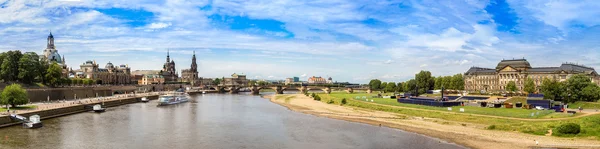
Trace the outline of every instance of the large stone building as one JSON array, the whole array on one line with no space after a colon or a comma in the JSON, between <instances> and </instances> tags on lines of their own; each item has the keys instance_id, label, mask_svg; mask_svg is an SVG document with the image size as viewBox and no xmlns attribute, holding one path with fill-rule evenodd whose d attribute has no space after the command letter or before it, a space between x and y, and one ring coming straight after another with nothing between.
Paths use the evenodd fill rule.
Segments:
<instances>
[{"instance_id":1,"label":"large stone building","mask_svg":"<svg viewBox=\"0 0 600 149\"><path fill-rule=\"evenodd\" d=\"M47 61L49 64L56 63L62 68L63 72L63 77L68 77L69 73L69 69L66 64L64 56L61 57L56 48L54 42L54 38L52 34L53 33L50 33L47 38L47 46L42 55L40 55L40 59L43 61Z\"/></svg>"},{"instance_id":2,"label":"large stone building","mask_svg":"<svg viewBox=\"0 0 600 149\"><path fill-rule=\"evenodd\" d=\"M110 62L106 63L105 68L100 68L98 64L94 61L89 60L84 63L80 65L80 69L73 71L75 78L80 78L84 79L85 78L89 79L96 80L98 84L131 84L131 69L126 65L115 66Z\"/></svg>"},{"instance_id":3,"label":"large stone building","mask_svg":"<svg viewBox=\"0 0 600 149\"><path fill-rule=\"evenodd\" d=\"M167 52L167 56L165 64L163 66L163 71L162 69L161 74L164 78L166 83L167 82L178 82L178 80L179 78L175 68L175 62L172 60L170 58L169 52Z\"/></svg>"},{"instance_id":4,"label":"large stone building","mask_svg":"<svg viewBox=\"0 0 600 149\"><path fill-rule=\"evenodd\" d=\"M248 85L249 80L246 79L246 75L241 74L237 74L235 73L231 75L233 77L231 78L223 78L222 82L221 80L221 85L225 85L225 86L229 85L242 86Z\"/></svg>"},{"instance_id":5,"label":"large stone building","mask_svg":"<svg viewBox=\"0 0 600 149\"><path fill-rule=\"evenodd\" d=\"M472 67L464 74L465 90L470 91L488 91L495 92L506 91L505 86L511 81L515 81L518 91L523 91L526 78L531 78L535 83L538 90L544 78L547 78L559 81L565 81L573 75L576 74L583 74L587 75L591 78L593 83L600 84L600 77L597 72L593 68L571 63L564 63L558 67L531 67L530 63L525 59L515 59L511 60L503 60L494 68L490 68Z\"/></svg>"},{"instance_id":6,"label":"large stone building","mask_svg":"<svg viewBox=\"0 0 600 149\"><path fill-rule=\"evenodd\" d=\"M308 83L311 84L326 84L327 82L328 81L324 78L319 76L320 77L311 76L313 77L308 78Z\"/></svg>"},{"instance_id":7,"label":"large stone building","mask_svg":"<svg viewBox=\"0 0 600 149\"><path fill-rule=\"evenodd\" d=\"M194 53L192 57L192 61L190 69L186 69L182 70L182 81L184 82L188 82L192 84L198 84L200 83L197 83L201 81L198 76L198 72L197 68L195 52Z\"/></svg>"},{"instance_id":8,"label":"large stone building","mask_svg":"<svg viewBox=\"0 0 600 149\"><path fill-rule=\"evenodd\" d=\"M161 84L165 83L164 82L164 77L162 75L154 74L143 74L141 78L141 79L138 80L138 84L141 85Z\"/></svg>"}]
</instances>

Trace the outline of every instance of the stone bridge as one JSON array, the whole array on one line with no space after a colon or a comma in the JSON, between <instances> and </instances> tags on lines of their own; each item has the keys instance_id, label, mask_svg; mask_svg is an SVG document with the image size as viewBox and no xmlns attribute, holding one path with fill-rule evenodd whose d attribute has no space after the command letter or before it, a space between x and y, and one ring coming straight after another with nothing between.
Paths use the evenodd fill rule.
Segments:
<instances>
[{"instance_id":1,"label":"stone bridge","mask_svg":"<svg viewBox=\"0 0 600 149\"><path fill-rule=\"evenodd\" d=\"M255 95L259 94L261 89L270 89L274 90L276 94L283 94L284 91L299 91L303 93L305 93L309 91L322 91L329 94L333 90L344 90L349 93L353 93L355 89L356 90L368 90L367 88L345 87L339 87L317 86L293 86L277 85L255 86L246 86L228 85L224 85L226 86L222 86L212 87L210 88L218 91L222 93L225 92L233 93L237 93L241 91L241 90L248 91Z\"/></svg>"}]
</instances>

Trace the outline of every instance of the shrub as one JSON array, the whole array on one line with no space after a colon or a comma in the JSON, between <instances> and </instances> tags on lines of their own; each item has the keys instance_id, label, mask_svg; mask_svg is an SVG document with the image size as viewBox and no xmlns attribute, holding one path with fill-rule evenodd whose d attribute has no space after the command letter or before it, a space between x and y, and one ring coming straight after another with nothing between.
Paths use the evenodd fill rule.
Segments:
<instances>
[{"instance_id":1,"label":"shrub","mask_svg":"<svg viewBox=\"0 0 600 149\"><path fill-rule=\"evenodd\" d=\"M560 134L577 134L579 133L581 129L580 130L580 125L575 123L566 123L561 125L556 128L556 132Z\"/></svg>"},{"instance_id":2,"label":"shrub","mask_svg":"<svg viewBox=\"0 0 600 149\"><path fill-rule=\"evenodd\" d=\"M314 92L313 94L312 92L311 97L315 98L316 94Z\"/></svg>"},{"instance_id":3,"label":"shrub","mask_svg":"<svg viewBox=\"0 0 600 149\"><path fill-rule=\"evenodd\" d=\"M321 100L320 96L316 95L314 96L314 100L319 101Z\"/></svg>"},{"instance_id":4,"label":"shrub","mask_svg":"<svg viewBox=\"0 0 600 149\"><path fill-rule=\"evenodd\" d=\"M333 104L335 102L331 99L327 101L327 104Z\"/></svg>"},{"instance_id":5,"label":"shrub","mask_svg":"<svg viewBox=\"0 0 600 149\"><path fill-rule=\"evenodd\" d=\"M341 101L341 103L342 105L347 103L346 98L343 98Z\"/></svg>"},{"instance_id":6,"label":"shrub","mask_svg":"<svg viewBox=\"0 0 600 149\"><path fill-rule=\"evenodd\" d=\"M491 125L489 126L485 129L492 130L496 129L496 125Z\"/></svg>"}]
</instances>

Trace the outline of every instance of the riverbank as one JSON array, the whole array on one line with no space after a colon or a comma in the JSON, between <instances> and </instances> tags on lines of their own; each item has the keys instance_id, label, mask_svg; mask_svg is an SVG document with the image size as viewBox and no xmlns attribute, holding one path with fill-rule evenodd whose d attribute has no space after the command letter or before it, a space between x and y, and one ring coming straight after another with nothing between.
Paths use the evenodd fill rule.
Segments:
<instances>
[{"instance_id":1,"label":"riverbank","mask_svg":"<svg viewBox=\"0 0 600 149\"><path fill-rule=\"evenodd\" d=\"M571 138L563 138L551 136L541 136L508 131L488 130L484 129L486 126L480 124L446 120L438 118L421 117L366 109L347 106L341 106L338 104L329 104L319 101L315 101L310 98L300 94L292 94L290 95L280 95L264 96L273 102L286 107L291 110L313 115L344 120L349 121L365 123L378 126L390 127L426 135L462 145L471 148L521 148L544 147L588 148L596 148L600 147L600 141L592 139L579 138L575 139ZM535 145L537 140L540 145Z\"/></svg>"},{"instance_id":2,"label":"riverbank","mask_svg":"<svg viewBox=\"0 0 600 149\"><path fill-rule=\"evenodd\" d=\"M152 99L157 99L161 92L150 92L152 93L131 94L127 94L117 95L109 97L87 98L74 101L68 101L48 103L39 103L33 106L37 107L35 108L24 110L20 110L12 111L11 113L15 112L15 113L25 117L28 117L32 115L39 115L41 119L45 119L68 115L73 114L90 111L92 106L96 104L102 104L102 106L106 108L128 104L140 102L139 98L146 97ZM0 128L5 127L21 124L21 122L13 120L9 117L7 113L0 113Z\"/></svg>"}]
</instances>

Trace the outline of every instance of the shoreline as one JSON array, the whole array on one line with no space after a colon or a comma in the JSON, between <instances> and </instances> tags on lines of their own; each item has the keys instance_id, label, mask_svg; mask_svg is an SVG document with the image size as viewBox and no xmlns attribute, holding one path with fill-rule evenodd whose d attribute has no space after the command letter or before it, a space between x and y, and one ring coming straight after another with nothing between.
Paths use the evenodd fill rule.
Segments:
<instances>
[{"instance_id":1,"label":"shoreline","mask_svg":"<svg viewBox=\"0 0 600 149\"><path fill-rule=\"evenodd\" d=\"M548 136L540 136L516 132L512 132L493 130L484 130L477 124L456 122L424 117L415 117L380 111L376 111L352 107L329 104L319 101L315 101L309 97L299 94L285 94L283 95L266 95L262 97L268 99L272 102L287 108L292 111L299 112L316 116L336 119L367 124L375 126L382 126L419 134L442 140L449 143L453 143L464 147L471 148L528 148L551 147L555 148L559 147L574 148L596 148L600 147L600 141L583 139L563 138ZM284 96L286 99L277 99L276 96ZM538 140L540 145L536 145L534 140ZM442 122L448 124L441 124L437 122Z\"/></svg>"}]
</instances>

